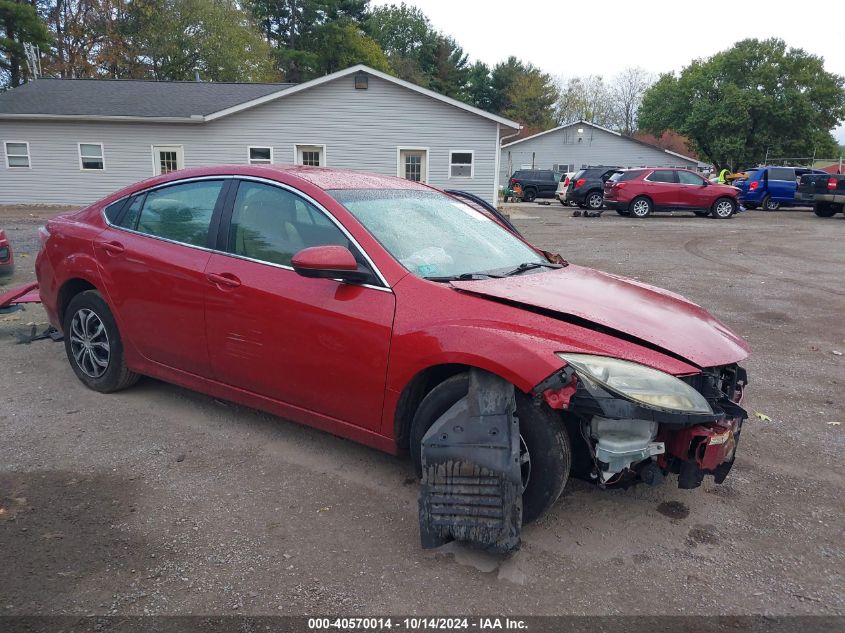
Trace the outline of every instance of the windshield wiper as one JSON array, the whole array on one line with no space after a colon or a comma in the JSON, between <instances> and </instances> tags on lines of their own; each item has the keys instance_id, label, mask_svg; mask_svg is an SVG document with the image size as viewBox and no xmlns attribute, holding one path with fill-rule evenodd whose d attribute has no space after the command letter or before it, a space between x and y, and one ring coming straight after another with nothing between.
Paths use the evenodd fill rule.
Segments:
<instances>
[{"instance_id":1,"label":"windshield wiper","mask_svg":"<svg viewBox=\"0 0 845 633\"><path fill-rule=\"evenodd\" d=\"M520 274L527 271L542 267L546 267L555 269L563 267L562 265L545 262L527 262L520 264L515 268L503 274L502 276L506 277Z\"/></svg>"},{"instance_id":2,"label":"windshield wiper","mask_svg":"<svg viewBox=\"0 0 845 633\"><path fill-rule=\"evenodd\" d=\"M482 278L501 277L501 275L489 273L483 273L479 272L477 273L463 273L458 275L444 276L426 276L423 278L430 281L439 282L462 281L481 279Z\"/></svg>"}]
</instances>

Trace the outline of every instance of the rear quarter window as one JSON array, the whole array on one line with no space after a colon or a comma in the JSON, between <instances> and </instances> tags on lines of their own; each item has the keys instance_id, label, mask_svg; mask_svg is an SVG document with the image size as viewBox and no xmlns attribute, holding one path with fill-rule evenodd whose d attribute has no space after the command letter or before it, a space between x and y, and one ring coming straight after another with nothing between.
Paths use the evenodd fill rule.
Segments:
<instances>
[{"instance_id":1,"label":"rear quarter window","mask_svg":"<svg viewBox=\"0 0 845 633\"><path fill-rule=\"evenodd\" d=\"M623 182L633 180L639 177L643 172L641 169L636 171L615 172L611 177L610 180L616 182Z\"/></svg>"},{"instance_id":2,"label":"rear quarter window","mask_svg":"<svg viewBox=\"0 0 845 633\"><path fill-rule=\"evenodd\" d=\"M125 198L119 201L105 207L104 212L105 216L109 223L116 224L119 217L121 211L124 205L127 201Z\"/></svg>"},{"instance_id":3,"label":"rear quarter window","mask_svg":"<svg viewBox=\"0 0 845 633\"><path fill-rule=\"evenodd\" d=\"M768 171L768 176L769 180L790 181L795 179L795 173L794 169L790 168L770 168Z\"/></svg>"}]
</instances>

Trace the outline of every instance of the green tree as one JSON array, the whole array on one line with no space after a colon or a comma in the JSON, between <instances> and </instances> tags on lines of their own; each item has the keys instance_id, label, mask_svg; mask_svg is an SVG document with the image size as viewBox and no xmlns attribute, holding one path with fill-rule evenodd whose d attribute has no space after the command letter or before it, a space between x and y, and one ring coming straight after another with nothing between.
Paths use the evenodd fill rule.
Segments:
<instances>
[{"instance_id":1,"label":"green tree","mask_svg":"<svg viewBox=\"0 0 845 633\"><path fill-rule=\"evenodd\" d=\"M327 42L337 42L337 28L328 33L324 32L325 27L340 19L345 24L361 25L365 18L368 0L248 0L247 5L257 20L264 38L274 51L278 67L288 81L299 82L318 76L322 64L332 56L333 52L324 48ZM356 34L357 41L353 47L370 46L360 41ZM351 34L347 26L341 26L341 31L345 29Z\"/></svg>"},{"instance_id":2,"label":"green tree","mask_svg":"<svg viewBox=\"0 0 845 633\"><path fill-rule=\"evenodd\" d=\"M491 70L485 63L478 61L468 69L466 92L466 98L470 104L481 109L489 111L493 110L493 104L496 98L496 93L492 83Z\"/></svg>"},{"instance_id":3,"label":"green tree","mask_svg":"<svg viewBox=\"0 0 845 633\"><path fill-rule=\"evenodd\" d=\"M48 47L50 42L49 34L37 11L34 1L18 0L0 0L0 87L10 86L15 87L21 84L27 75L24 50L25 43L44 48Z\"/></svg>"},{"instance_id":4,"label":"green tree","mask_svg":"<svg viewBox=\"0 0 845 633\"><path fill-rule=\"evenodd\" d=\"M504 115L521 123L531 131L542 131L554 127L556 123L554 107L558 97L558 92L551 77L535 68L529 66L527 71L516 77L510 87L508 95L509 107L504 111Z\"/></svg>"},{"instance_id":5,"label":"green tree","mask_svg":"<svg viewBox=\"0 0 845 633\"><path fill-rule=\"evenodd\" d=\"M343 18L329 22L322 26L315 34L316 45L314 68L320 74L325 74L337 71L359 63L365 64L377 70L391 72L390 64L386 55L376 41L364 34L356 24L347 18Z\"/></svg>"},{"instance_id":6,"label":"green tree","mask_svg":"<svg viewBox=\"0 0 845 633\"><path fill-rule=\"evenodd\" d=\"M761 41L756 39L744 40L706 60L695 60L678 75L665 74L645 93L638 117L639 128L657 135L670 128L689 138L695 150L719 167L739 168L761 162L767 156L807 157L834 153L836 144L829 131L845 118L845 79L824 70L823 60L800 49L788 48L783 40L773 38Z\"/></svg>"},{"instance_id":7,"label":"green tree","mask_svg":"<svg viewBox=\"0 0 845 633\"><path fill-rule=\"evenodd\" d=\"M511 55L507 60L496 65L491 72L491 84L494 95L491 105L491 110L496 113L501 114L510 109L511 105L510 96L512 92L512 88L517 78L527 71L527 66L515 57Z\"/></svg>"},{"instance_id":8,"label":"green tree","mask_svg":"<svg viewBox=\"0 0 845 633\"><path fill-rule=\"evenodd\" d=\"M455 40L436 31L426 16L418 8L402 4L377 7L372 9L365 23L365 30L384 50L396 75L406 80L458 99L466 98L467 85L469 78L469 66L467 56Z\"/></svg>"},{"instance_id":9,"label":"green tree","mask_svg":"<svg viewBox=\"0 0 845 633\"><path fill-rule=\"evenodd\" d=\"M253 24L251 16L244 12L234 0L148 0L136 8L134 35L141 59L156 79L173 80L193 79L197 71L202 79L216 81L252 81L271 80L277 78L272 66L269 47Z\"/></svg>"}]
</instances>

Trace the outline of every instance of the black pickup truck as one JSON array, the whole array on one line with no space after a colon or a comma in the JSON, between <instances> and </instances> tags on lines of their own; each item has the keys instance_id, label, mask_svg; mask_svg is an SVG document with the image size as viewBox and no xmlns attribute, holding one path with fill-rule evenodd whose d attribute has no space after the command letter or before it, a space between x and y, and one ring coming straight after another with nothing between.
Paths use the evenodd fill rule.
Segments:
<instances>
[{"instance_id":1,"label":"black pickup truck","mask_svg":"<svg viewBox=\"0 0 845 633\"><path fill-rule=\"evenodd\" d=\"M816 215L822 217L831 217L837 213L841 213L845 207L845 175L827 174L808 174L801 176L796 193L796 198L808 203L812 203Z\"/></svg>"}]
</instances>

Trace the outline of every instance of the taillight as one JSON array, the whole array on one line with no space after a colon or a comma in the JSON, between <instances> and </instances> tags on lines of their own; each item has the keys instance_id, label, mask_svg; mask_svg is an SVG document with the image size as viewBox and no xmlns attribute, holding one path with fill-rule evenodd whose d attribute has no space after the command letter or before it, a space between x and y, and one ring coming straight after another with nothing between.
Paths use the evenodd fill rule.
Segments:
<instances>
[{"instance_id":1,"label":"taillight","mask_svg":"<svg viewBox=\"0 0 845 633\"><path fill-rule=\"evenodd\" d=\"M510 178L509 183L510 186L512 186L516 183L516 179L514 178Z\"/></svg>"},{"instance_id":2,"label":"taillight","mask_svg":"<svg viewBox=\"0 0 845 633\"><path fill-rule=\"evenodd\" d=\"M831 191L835 190L837 185L837 180L838 179L830 177L827 183L827 189Z\"/></svg>"},{"instance_id":3,"label":"taillight","mask_svg":"<svg viewBox=\"0 0 845 633\"><path fill-rule=\"evenodd\" d=\"M40 248L43 249L50 235L48 228L45 226L41 226L38 230L38 235L40 244Z\"/></svg>"},{"instance_id":4,"label":"taillight","mask_svg":"<svg viewBox=\"0 0 845 633\"><path fill-rule=\"evenodd\" d=\"M759 182L757 181L752 181L749 186L749 190L752 191L756 190L758 188L759 184Z\"/></svg>"},{"instance_id":5,"label":"taillight","mask_svg":"<svg viewBox=\"0 0 845 633\"><path fill-rule=\"evenodd\" d=\"M579 188L585 184L587 179L581 178L577 180L575 184L575 188Z\"/></svg>"},{"instance_id":6,"label":"taillight","mask_svg":"<svg viewBox=\"0 0 845 633\"><path fill-rule=\"evenodd\" d=\"M570 179L567 175L567 177L565 177L563 184L564 187L568 187L568 186L570 183Z\"/></svg>"}]
</instances>

